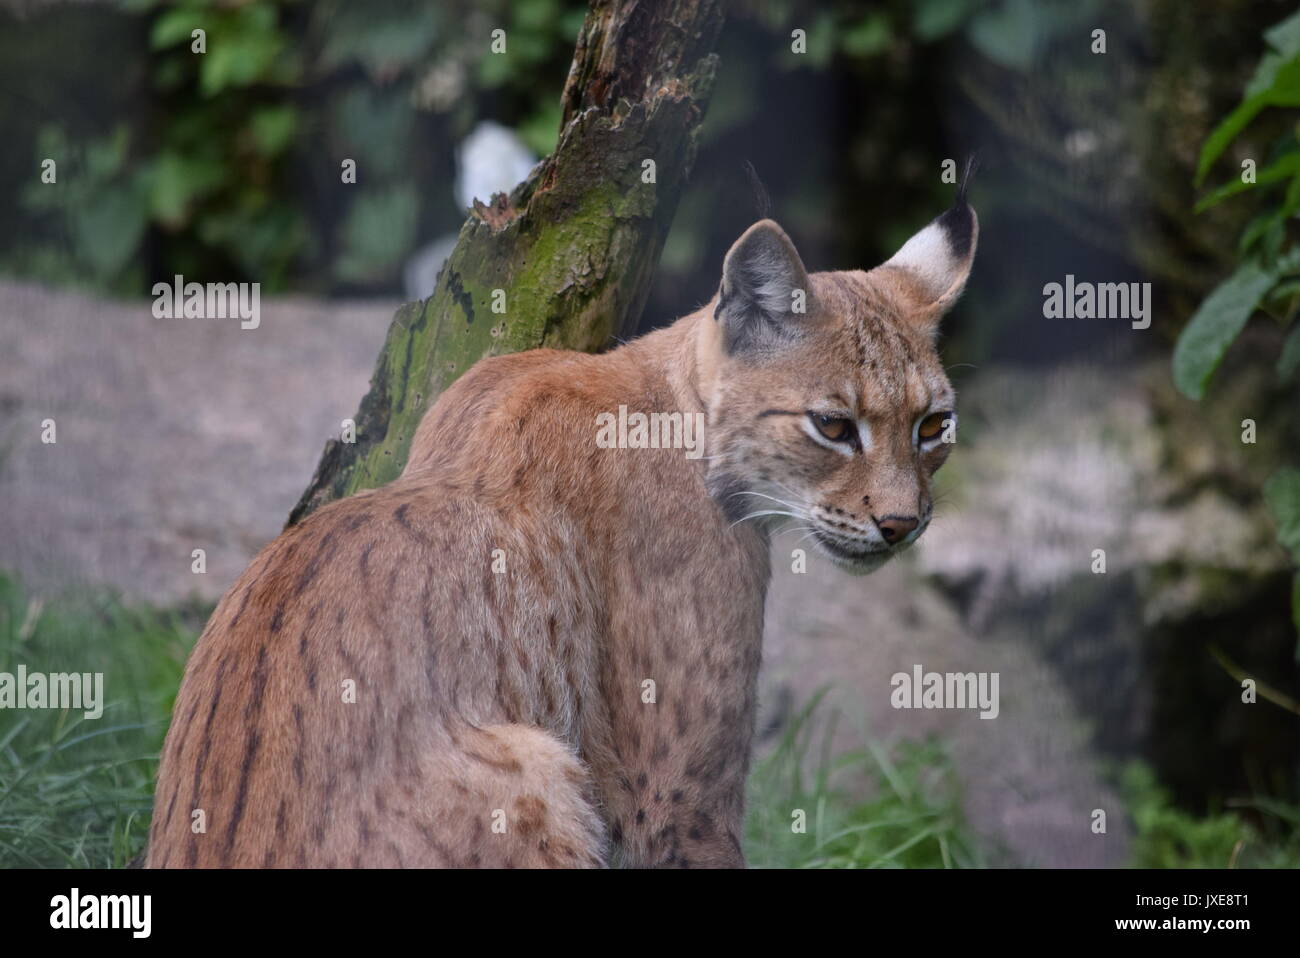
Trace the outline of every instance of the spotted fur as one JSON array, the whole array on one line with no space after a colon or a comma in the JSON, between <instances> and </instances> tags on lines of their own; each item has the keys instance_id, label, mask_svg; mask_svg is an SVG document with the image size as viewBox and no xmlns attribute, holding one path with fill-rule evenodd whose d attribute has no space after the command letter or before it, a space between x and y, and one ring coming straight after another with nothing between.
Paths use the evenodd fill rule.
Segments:
<instances>
[{"instance_id":1,"label":"spotted fur","mask_svg":"<svg viewBox=\"0 0 1300 958\"><path fill-rule=\"evenodd\" d=\"M543 350L482 360L450 387L426 415L398 480L326 506L267 545L219 603L187 666L163 752L148 857L149 867L395 867L742 866L743 794L753 732L771 523L785 510L818 534L844 566L861 572L906 544L882 548L876 521L896 514L930 517L929 480L949 446L919 452L913 443L914 421L928 410L952 407L952 391L934 349L935 323L964 283L974 251L974 215L965 205L952 219L967 228L964 251L942 217L929 235L873 271L806 274L788 237L770 220L752 226L728 256L719 298L675 324L601 356ZM695 460L674 449L607 449L596 446L596 416L624 406L641 411L704 413L708 455ZM829 448L809 433L809 411L837 402L869 435L856 450ZM805 292L805 311L786 309L793 289Z\"/></svg>"}]
</instances>

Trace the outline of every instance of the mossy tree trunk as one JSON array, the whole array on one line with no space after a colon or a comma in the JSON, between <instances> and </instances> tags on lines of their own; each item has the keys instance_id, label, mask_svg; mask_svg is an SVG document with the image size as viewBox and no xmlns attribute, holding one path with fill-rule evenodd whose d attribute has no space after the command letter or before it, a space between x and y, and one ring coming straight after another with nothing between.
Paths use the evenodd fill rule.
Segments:
<instances>
[{"instance_id":1,"label":"mossy tree trunk","mask_svg":"<svg viewBox=\"0 0 1300 958\"><path fill-rule=\"evenodd\" d=\"M563 117L558 146L508 197L498 193L487 206L476 200L429 300L404 305L395 316L357 417L355 443L329 440L312 481L288 519L291 526L323 504L394 479L406 464L409 443L426 408L455 378L484 356L545 346L590 351L634 330L680 195L695 158L697 132L710 95L716 63L712 50L723 21L721 0L594 0L581 31L563 97Z\"/></svg>"}]
</instances>

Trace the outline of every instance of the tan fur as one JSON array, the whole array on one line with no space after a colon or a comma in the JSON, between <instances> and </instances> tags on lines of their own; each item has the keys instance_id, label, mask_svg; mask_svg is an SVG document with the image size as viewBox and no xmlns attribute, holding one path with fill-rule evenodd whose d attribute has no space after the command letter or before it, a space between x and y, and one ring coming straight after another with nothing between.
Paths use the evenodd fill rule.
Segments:
<instances>
[{"instance_id":1,"label":"tan fur","mask_svg":"<svg viewBox=\"0 0 1300 958\"><path fill-rule=\"evenodd\" d=\"M934 350L928 304L895 268L810 276L810 309L786 347L758 355L729 354L713 304L633 343L599 356L543 350L482 360L446 391L425 417L399 480L326 506L267 546L222 599L189 661L161 759L148 866L740 866L744 788L753 730L768 557L768 518L743 519L774 497L798 504L800 517L833 535L864 536L874 513L929 514L929 477L947 451L919 456L911 446L913 420L937 401L951 409L951 390ZM596 417L623 405L633 411L706 413L707 457L691 461L680 449L606 449L596 446ZM836 393L872 426L872 447L851 458L810 441L801 424L806 411ZM192 830L195 809L204 810L206 832ZM347 680L355 681L356 703L342 701ZM504 552L505 572L493 572L494 549ZM646 679L654 682L654 704L643 701Z\"/></svg>"}]
</instances>

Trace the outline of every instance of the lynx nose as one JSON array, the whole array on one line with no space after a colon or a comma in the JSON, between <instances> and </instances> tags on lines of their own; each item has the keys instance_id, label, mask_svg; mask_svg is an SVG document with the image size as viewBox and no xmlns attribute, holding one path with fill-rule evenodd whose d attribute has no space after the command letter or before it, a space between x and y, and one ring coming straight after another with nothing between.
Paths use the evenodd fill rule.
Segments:
<instances>
[{"instance_id":1,"label":"lynx nose","mask_svg":"<svg viewBox=\"0 0 1300 958\"><path fill-rule=\"evenodd\" d=\"M883 518L874 520L886 543L893 544L903 539L918 527L920 521L915 517L887 516Z\"/></svg>"}]
</instances>

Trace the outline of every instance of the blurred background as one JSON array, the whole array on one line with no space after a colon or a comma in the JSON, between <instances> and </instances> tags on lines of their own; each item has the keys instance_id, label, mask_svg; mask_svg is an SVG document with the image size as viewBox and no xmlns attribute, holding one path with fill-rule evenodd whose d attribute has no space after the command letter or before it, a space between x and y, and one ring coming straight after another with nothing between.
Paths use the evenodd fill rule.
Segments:
<instances>
[{"instance_id":1,"label":"blurred background","mask_svg":"<svg viewBox=\"0 0 1300 958\"><path fill-rule=\"evenodd\" d=\"M979 253L966 296L945 322L943 353L960 396L962 441L942 473L938 517L916 551L868 579L850 579L813 559L803 575L791 570L797 536L777 537L763 681L762 750L754 781L748 853L754 864L816 866L1293 866L1300 863L1300 675L1297 671L1300 537L1296 212L1300 207L1300 16L1281 0L967 0L736 2L718 44L720 64L691 185L681 201L640 327L646 330L694 309L714 294L725 249L759 214L744 163L752 163L810 269L871 268L953 200L943 164L978 150ZM396 305L428 295L472 199L512 188L557 142L562 87L586 4L565 0L0 2L0 669L103 671L113 705L98 724L64 714L0 712L0 865L124 865L144 841L158 747L185 656L213 604L280 526L310 478L322 445L356 409ZM255 335L228 323L160 323L149 312L153 282L261 282L264 320ZM891 709L889 676L924 669L1000 673L1001 715ZM1151 321L1044 318L1043 286L1076 280L1152 284ZM496 27L509 35L508 57L487 54ZM808 810L808 833L790 832L792 809ZM193 26L206 28L208 53L191 53ZM343 160L357 161L357 183L339 183ZM44 419L58 422L58 443L41 443ZM806 31L806 53L791 51L794 29ZM41 180L47 158L57 159L57 182Z\"/></svg>"}]
</instances>

